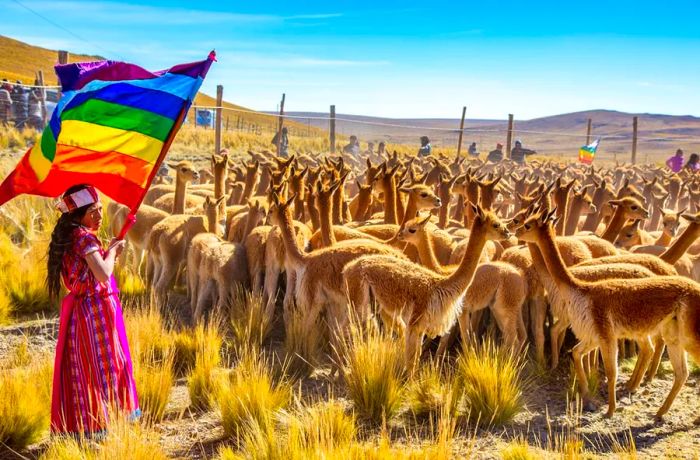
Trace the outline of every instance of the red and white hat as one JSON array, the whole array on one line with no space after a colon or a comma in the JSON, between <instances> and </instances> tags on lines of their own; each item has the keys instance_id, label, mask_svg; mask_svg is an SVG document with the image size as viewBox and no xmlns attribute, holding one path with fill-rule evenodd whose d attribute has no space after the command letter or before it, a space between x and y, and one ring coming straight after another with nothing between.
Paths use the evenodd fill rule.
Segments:
<instances>
[{"instance_id":1,"label":"red and white hat","mask_svg":"<svg viewBox=\"0 0 700 460\"><path fill-rule=\"evenodd\" d=\"M63 213L70 212L74 210L97 202L99 199L96 189L89 185L86 188L79 190L68 195L65 194L59 198L56 204L56 208Z\"/></svg>"}]
</instances>

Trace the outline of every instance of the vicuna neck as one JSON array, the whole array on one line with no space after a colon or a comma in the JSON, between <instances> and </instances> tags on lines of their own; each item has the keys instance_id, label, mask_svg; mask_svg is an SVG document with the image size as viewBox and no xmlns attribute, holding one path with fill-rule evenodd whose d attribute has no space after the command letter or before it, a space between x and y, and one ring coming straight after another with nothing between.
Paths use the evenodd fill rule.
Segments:
<instances>
[{"instance_id":1,"label":"vicuna neck","mask_svg":"<svg viewBox=\"0 0 700 460\"><path fill-rule=\"evenodd\" d=\"M317 197L320 222L320 229L323 247L329 247L337 243L333 230L332 219L332 197L324 193L322 193Z\"/></svg>"},{"instance_id":2,"label":"vicuna neck","mask_svg":"<svg viewBox=\"0 0 700 460\"><path fill-rule=\"evenodd\" d=\"M617 236L627 220L625 216L625 211L622 205L618 205L615 211L611 220L601 238L610 242L613 244Z\"/></svg>"},{"instance_id":3,"label":"vicuna neck","mask_svg":"<svg viewBox=\"0 0 700 460\"><path fill-rule=\"evenodd\" d=\"M689 247L693 244L700 234L700 224L698 224L691 222L683 232L664 253L660 254L661 259L670 264L675 264L685 253Z\"/></svg>"},{"instance_id":4,"label":"vicuna neck","mask_svg":"<svg viewBox=\"0 0 700 460\"><path fill-rule=\"evenodd\" d=\"M384 196L384 224L398 224L397 215L396 192L393 175L391 176L386 176L382 178L382 185Z\"/></svg>"},{"instance_id":5,"label":"vicuna neck","mask_svg":"<svg viewBox=\"0 0 700 460\"><path fill-rule=\"evenodd\" d=\"M555 242L555 236L554 229L548 224L545 229L541 230L541 234L537 241L537 245L540 250L546 266L550 275L556 283L558 287L577 288L579 284L575 278L570 273L565 265Z\"/></svg>"},{"instance_id":6,"label":"vicuna neck","mask_svg":"<svg viewBox=\"0 0 700 460\"><path fill-rule=\"evenodd\" d=\"M566 225L564 231L564 235L573 235L576 231L576 230L581 213L584 202L583 199L575 196L569 210L568 209L567 216Z\"/></svg>"},{"instance_id":7,"label":"vicuna neck","mask_svg":"<svg viewBox=\"0 0 700 460\"><path fill-rule=\"evenodd\" d=\"M298 266L304 264L307 256L299 249L296 242L294 226L290 208L285 208L281 221L279 225L280 230L285 248L285 256L294 266Z\"/></svg>"},{"instance_id":8,"label":"vicuna neck","mask_svg":"<svg viewBox=\"0 0 700 460\"><path fill-rule=\"evenodd\" d=\"M471 282L482 252L486 242L486 229L481 219L477 217L474 220L471 230L465 254L456 270L442 281L441 287L446 288L455 288L459 292L465 292Z\"/></svg>"},{"instance_id":9,"label":"vicuna neck","mask_svg":"<svg viewBox=\"0 0 700 460\"><path fill-rule=\"evenodd\" d=\"M173 214L185 214L185 201L188 185L188 181L179 175L178 176L176 182L175 195L173 203Z\"/></svg>"}]
</instances>

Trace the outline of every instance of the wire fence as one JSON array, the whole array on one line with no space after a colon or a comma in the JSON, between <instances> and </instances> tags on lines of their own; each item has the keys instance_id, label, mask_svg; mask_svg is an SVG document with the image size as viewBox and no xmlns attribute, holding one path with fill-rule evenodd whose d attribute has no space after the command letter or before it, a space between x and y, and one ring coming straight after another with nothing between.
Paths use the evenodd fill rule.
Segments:
<instances>
[{"instance_id":1,"label":"wire fence","mask_svg":"<svg viewBox=\"0 0 700 460\"><path fill-rule=\"evenodd\" d=\"M471 152L484 155L501 143L507 149L508 125L507 120L466 120L463 130L459 130L459 120L450 118L417 120L382 119L357 115L339 115L335 117L318 113L293 113L284 114L284 124L291 138L328 138L331 124L335 125L337 150L342 150L350 136L357 136L360 150L376 147L380 143L414 145L417 152L421 135L429 137L433 149L455 151L462 133L462 150L466 156ZM600 147L596 157L609 160L629 160L633 142L632 120L630 116L629 125L593 123L590 137L586 130L587 118L582 118L571 123L568 130L541 129L542 123L533 121L517 121L511 131L511 141L520 140L523 146L536 150L540 155L576 158L580 146L594 139L600 139ZM21 84L4 81L0 83L0 123L20 128L27 127L42 129L56 105L60 94L58 86ZM239 107L208 105L192 105L184 124L206 134L208 129L214 137L217 109L221 109L223 133L240 133L260 137L258 145L268 145L273 148L272 139L278 131L279 115L276 111L256 111ZM700 120L695 125L679 128L654 126L646 130L642 127L637 134L637 161L650 162L671 154L679 147L694 153L700 149Z\"/></svg>"}]
</instances>

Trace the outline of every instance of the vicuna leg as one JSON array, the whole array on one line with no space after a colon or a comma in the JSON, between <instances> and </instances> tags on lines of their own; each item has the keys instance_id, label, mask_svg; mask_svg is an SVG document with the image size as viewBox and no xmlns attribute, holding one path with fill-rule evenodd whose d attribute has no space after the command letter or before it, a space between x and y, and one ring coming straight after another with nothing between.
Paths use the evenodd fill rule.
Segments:
<instances>
[{"instance_id":1,"label":"vicuna leg","mask_svg":"<svg viewBox=\"0 0 700 460\"><path fill-rule=\"evenodd\" d=\"M578 382L580 395L583 403L583 408L586 410L594 410L594 406L591 399L590 394L587 377L583 367L583 357L596 347L588 343L580 342L572 349L572 357L574 364L575 371Z\"/></svg>"},{"instance_id":2,"label":"vicuna leg","mask_svg":"<svg viewBox=\"0 0 700 460\"><path fill-rule=\"evenodd\" d=\"M613 339L614 340L604 341L601 345L601 351L607 379L608 391L608 410L605 416L607 418L612 417L616 408L616 388L617 374L618 352L618 341Z\"/></svg>"},{"instance_id":3,"label":"vicuna leg","mask_svg":"<svg viewBox=\"0 0 700 460\"><path fill-rule=\"evenodd\" d=\"M654 351L653 357L650 364L645 377L644 382L647 383L651 382L656 375L657 375L661 360L665 349L665 345L661 334L657 334L657 335L653 337Z\"/></svg>"},{"instance_id":4,"label":"vicuna leg","mask_svg":"<svg viewBox=\"0 0 700 460\"><path fill-rule=\"evenodd\" d=\"M413 374L418 364L420 356L420 352L422 345L423 333L415 330L415 328L411 328L406 332L405 345L405 361L407 369Z\"/></svg>"},{"instance_id":5,"label":"vicuna leg","mask_svg":"<svg viewBox=\"0 0 700 460\"><path fill-rule=\"evenodd\" d=\"M535 341L536 356L537 362L541 365L545 364L544 348L545 344L544 329L544 325L547 309L547 305L543 297L538 296L532 300L531 307L531 322L532 330Z\"/></svg>"},{"instance_id":6,"label":"vicuna leg","mask_svg":"<svg viewBox=\"0 0 700 460\"><path fill-rule=\"evenodd\" d=\"M568 327L568 322L561 319L558 319L557 321L550 330L551 365L551 369L556 369L558 366L559 357L561 352L561 346L563 342L563 338Z\"/></svg>"},{"instance_id":7,"label":"vicuna leg","mask_svg":"<svg viewBox=\"0 0 700 460\"><path fill-rule=\"evenodd\" d=\"M638 341L639 351L636 364L630 379L626 384L626 388L631 392L635 391L639 386L645 373L646 372L655 350L652 344L650 337L647 337L643 340Z\"/></svg>"},{"instance_id":8,"label":"vicuna leg","mask_svg":"<svg viewBox=\"0 0 700 460\"><path fill-rule=\"evenodd\" d=\"M669 356L674 372L674 380L673 385L666 399L661 407L656 414L656 419L661 419L669 409L676 397L688 378L689 372L687 366L687 360L686 353L679 341L679 333L677 319L672 319L668 324L664 326L663 337L667 347Z\"/></svg>"}]
</instances>

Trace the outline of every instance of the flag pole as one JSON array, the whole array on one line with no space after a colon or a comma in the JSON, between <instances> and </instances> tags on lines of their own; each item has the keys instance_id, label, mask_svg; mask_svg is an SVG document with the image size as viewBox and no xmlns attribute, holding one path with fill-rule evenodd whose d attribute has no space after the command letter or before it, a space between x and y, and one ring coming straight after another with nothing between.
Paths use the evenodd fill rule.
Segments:
<instances>
[{"instance_id":1,"label":"flag pole","mask_svg":"<svg viewBox=\"0 0 700 460\"><path fill-rule=\"evenodd\" d=\"M121 240L125 238L127 232L136 223L136 218L135 214L142 203L148 190L164 159L177 133L181 127L185 116L192 104L191 100L189 104L184 105L178 116L168 137L164 143L159 155L149 176L142 193L137 202L131 209L120 231L116 237ZM212 51L207 58L215 61L216 53Z\"/></svg>"}]
</instances>

